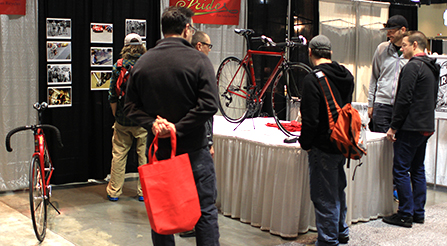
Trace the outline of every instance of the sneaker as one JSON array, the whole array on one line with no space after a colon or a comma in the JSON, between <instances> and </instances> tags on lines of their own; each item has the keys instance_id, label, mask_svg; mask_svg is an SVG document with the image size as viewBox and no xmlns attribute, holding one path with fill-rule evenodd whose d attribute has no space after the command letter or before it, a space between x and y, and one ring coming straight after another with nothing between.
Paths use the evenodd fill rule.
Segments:
<instances>
[{"instance_id":1,"label":"sneaker","mask_svg":"<svg viewBox=\"0 0 447 246\"><path fill-rule=\"evenodd\" d=\"M340 244L347 244L349 240L349 236L344 236L346 237L341 236L340 235L338 239Z\"/></svg>"},{"instance_id":2,"label":"sneaker","mask_svg":"<svg viewBox=\"0 0 447 246\"><path fill-rule=\"evenodd\" d=\"M196 233L195 235L195 230L193 229L194 230L179 233L179 236L182 237L195 237Z\"/></svg>"},{"instance_id":3,"label":"sneaker","mask_svg":"<svg viewBox=\"0 0 447 246\"><path fill-rule=\"evenodd\" d=\"M396 225L411 228L412 226L413 219L411 216L407 217L404 217L396 213L395 214L383 218L383 222L394 225Z\"/></svg>"},{"instance_id":4,"label":"sneaker","mask_svg":"<svg viewBox=\"0 0 447 246\"><path fill-rule=\"evenodd\" d=\"M425 221L424 217L413 217L413 222L416 223L423 224Z\"/></svg>"},{"instance_id":5,"label":"sneaker","mask_svg":"<svg viewBox=\"0 0 447 246\"><path fill-rule=\"evenodd\" d=\"M120 199L117 197L112 197L109 195L107 195L108 200L114 202L118 201Z\"/></svg>"},{"instance_id":6,"label":"sneaker","mask_svg":"<svg viewBox=\"0 0 447 246\"><path fill-rule=\"evenodd\" d=\"M144 202L144 197L142 196L138 196L138 201L143 202Z\"/></svg>"}]
</instances>

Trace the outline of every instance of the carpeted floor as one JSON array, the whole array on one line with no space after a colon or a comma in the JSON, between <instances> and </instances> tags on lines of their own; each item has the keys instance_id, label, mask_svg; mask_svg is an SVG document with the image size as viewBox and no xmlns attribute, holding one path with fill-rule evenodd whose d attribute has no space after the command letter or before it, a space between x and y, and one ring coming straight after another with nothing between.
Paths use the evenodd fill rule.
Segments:
<instances>
[{"instance_id":1,"label":"carpeted floor","mask_svg":"<svg viewBox=\"0 0 447 246\"><path fill-rule=\"evenodd\" d=\"M375 220L365 223L358 223L350 226L350 240L348 245L363 246L419 246L423 245L438 246L447 245L447 203L435 205L426 208L426 216L424 224L418 224L414 223L412 228L407 228L386 224L380 219ZM279 245L281 246L297 246L314 245L316 238L316 234L306 240L302 238L293 242Z\"/></svg>"}]
</instances>

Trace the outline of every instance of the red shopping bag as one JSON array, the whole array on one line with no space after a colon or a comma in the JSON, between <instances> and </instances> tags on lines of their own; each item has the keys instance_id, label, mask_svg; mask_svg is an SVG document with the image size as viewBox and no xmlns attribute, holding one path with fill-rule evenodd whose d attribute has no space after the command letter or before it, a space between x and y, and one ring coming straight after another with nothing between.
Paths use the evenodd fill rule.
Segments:
<instances>
[{"instance_id":1,"label":"red shopping bag","mask_svg":"<svg viewBox=\"0 0 447 246\"><path fill-rule=\"evenodd\" d=\"M197 222L201 215L200 205L197 191L191 167L189 156L187 153L175 157L177 143L175 133L171 130L171 140L172 150L170 159L157 161L155 154L158 148L158 133L155 137L149 149L149 163L138 168L145 204L151 227L156 232L160 234L167 235L192 230Z\"/></svg>"}]
</instances>

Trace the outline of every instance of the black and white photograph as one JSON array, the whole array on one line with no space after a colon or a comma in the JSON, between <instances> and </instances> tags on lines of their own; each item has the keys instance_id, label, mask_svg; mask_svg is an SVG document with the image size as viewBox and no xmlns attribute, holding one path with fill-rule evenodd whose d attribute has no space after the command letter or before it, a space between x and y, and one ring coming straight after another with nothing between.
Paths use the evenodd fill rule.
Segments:
<instances>
[{"instance_id":1,"label":"black and white photograph","mask_svg":"<svg viewBox=\"0 0 447 246\"><path fill-rule=\"evenodd\" d=\"M141 36L141 38L145 39L146 37L146 20L130 19L126 19L126 30L125 35L127 35L131 33L135 33Z\"/></svg>"},{"instance_id":2,"label":"black and white photograph","mask_svg":"<svg viewBox=\"0 0 447 246\"><path fill-rule=\"evenodd\" d=\"M91 71L91 90L109 90L111 77L112 77L112 72L111 70L109 71Z\"/></svg>"},{"instance_id":3,"label":"black and white photograph","mask_svg":"<svg viewBox=\"0 0 447 246\"><path fill-rule=\"evenodd\" d=\"M62 87L48 87L48 95L47 93L49 107L68 107L72 106L72 87L70 86L64 86Z\"/></svg>"},{"instance_id":4,"label":"black and white photograph","mask_svg":"<svg viewBox=\"0 0 447 246\"><path fill-rule=\"evenodd\" d=\"M47 42L47 61L71 61L71 42Z\"/></svg>"},{"instance_id":5,"label":"black and white photograph","mask_svg":"<svg viewBox=\"0 0 447 246\"><path fill-rule=\"evenodd\" d=\"M46 25L47 39L71 39L71 19L48 18L47 18L46 21Z\"/></svg>"},{"instance_id":6,"label":"black and white photograph","mask_svg":"<svg viewBox=\"0 0 447 246\"><path fill-rule=\"evenodd\" d=\"M113 66L113 48L111 47L91 47L91 65L92 67L99 66Z\"/></svg>"},{"instance_id":7,"label":"black and white photograph","mask_svg":"<svg viewBox=\"0 0 447 246\"><path fill-rule=\"evenodd\" d=\"M71 83L72 79L71 80L72 77L71 64L48 64L47 67L47 76L48 80L47 81L48 85L69 84Z\"/></svg>"},{"instance_id":8,"label":"black and white photograph","mask_svg":"<svg viewBox=\"0 0 447 246\"><path fill-rule=\"evenodd\" d=\"M90 34L91 32L91 43L113 43L113 24L105 23L91 23Z\"/></svg>"}]
</instances>

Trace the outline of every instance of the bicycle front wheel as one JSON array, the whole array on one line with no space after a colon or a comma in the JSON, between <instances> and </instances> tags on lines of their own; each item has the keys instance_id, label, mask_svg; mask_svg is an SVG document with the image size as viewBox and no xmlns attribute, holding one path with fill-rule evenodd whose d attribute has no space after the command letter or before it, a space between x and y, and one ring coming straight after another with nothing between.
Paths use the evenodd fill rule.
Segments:
<instances>
[{"instance_id":1,"label":"bicycle front wheel","mask_svg":"<svg viewBox=\"0 0 447 246\"><path fill-rule=\"evenodd\" d=\"M247 101L249 96L250 75L248 70L241 62L241 60L235 57L228 57L223 61L219 67L217 75L217 81L219 101L219 108L221 113L229 122L236 123L243 121L247 116L248 107Z\"/></svg>"},{"instance_id":2,"label":"bicycle front wheel","mask_svg":"<svg viewBox=\"0 0 447 246\"><path fill-rule=\"evenodd\" d=\"M41 170L40 160L38 156L34 156L31 161L30 165L29 186L29 192L30 206L31 216L36 237L41 242L43 241L46 233L47 219L47 202L45 198L44 189L44 175Z\"/></svg>"},{"instance_id":3,"label":"bicycle front wheel","mask_svg":"<svg viewBox=\"0 0 447 246\"><path fill-rule=\"evenodd\" d=\"M279 128L282 131L288 136L299 136L299 132L293 130L285 126L285 123L288 123L293 120L298 120L299 114L299 105L302 93L302 81L305 76L312 71L310 67L303 63L292 63L283 68L277 73L272 86L271 100L272 108L272 113Z\"/></svg>"}]
</instances>

